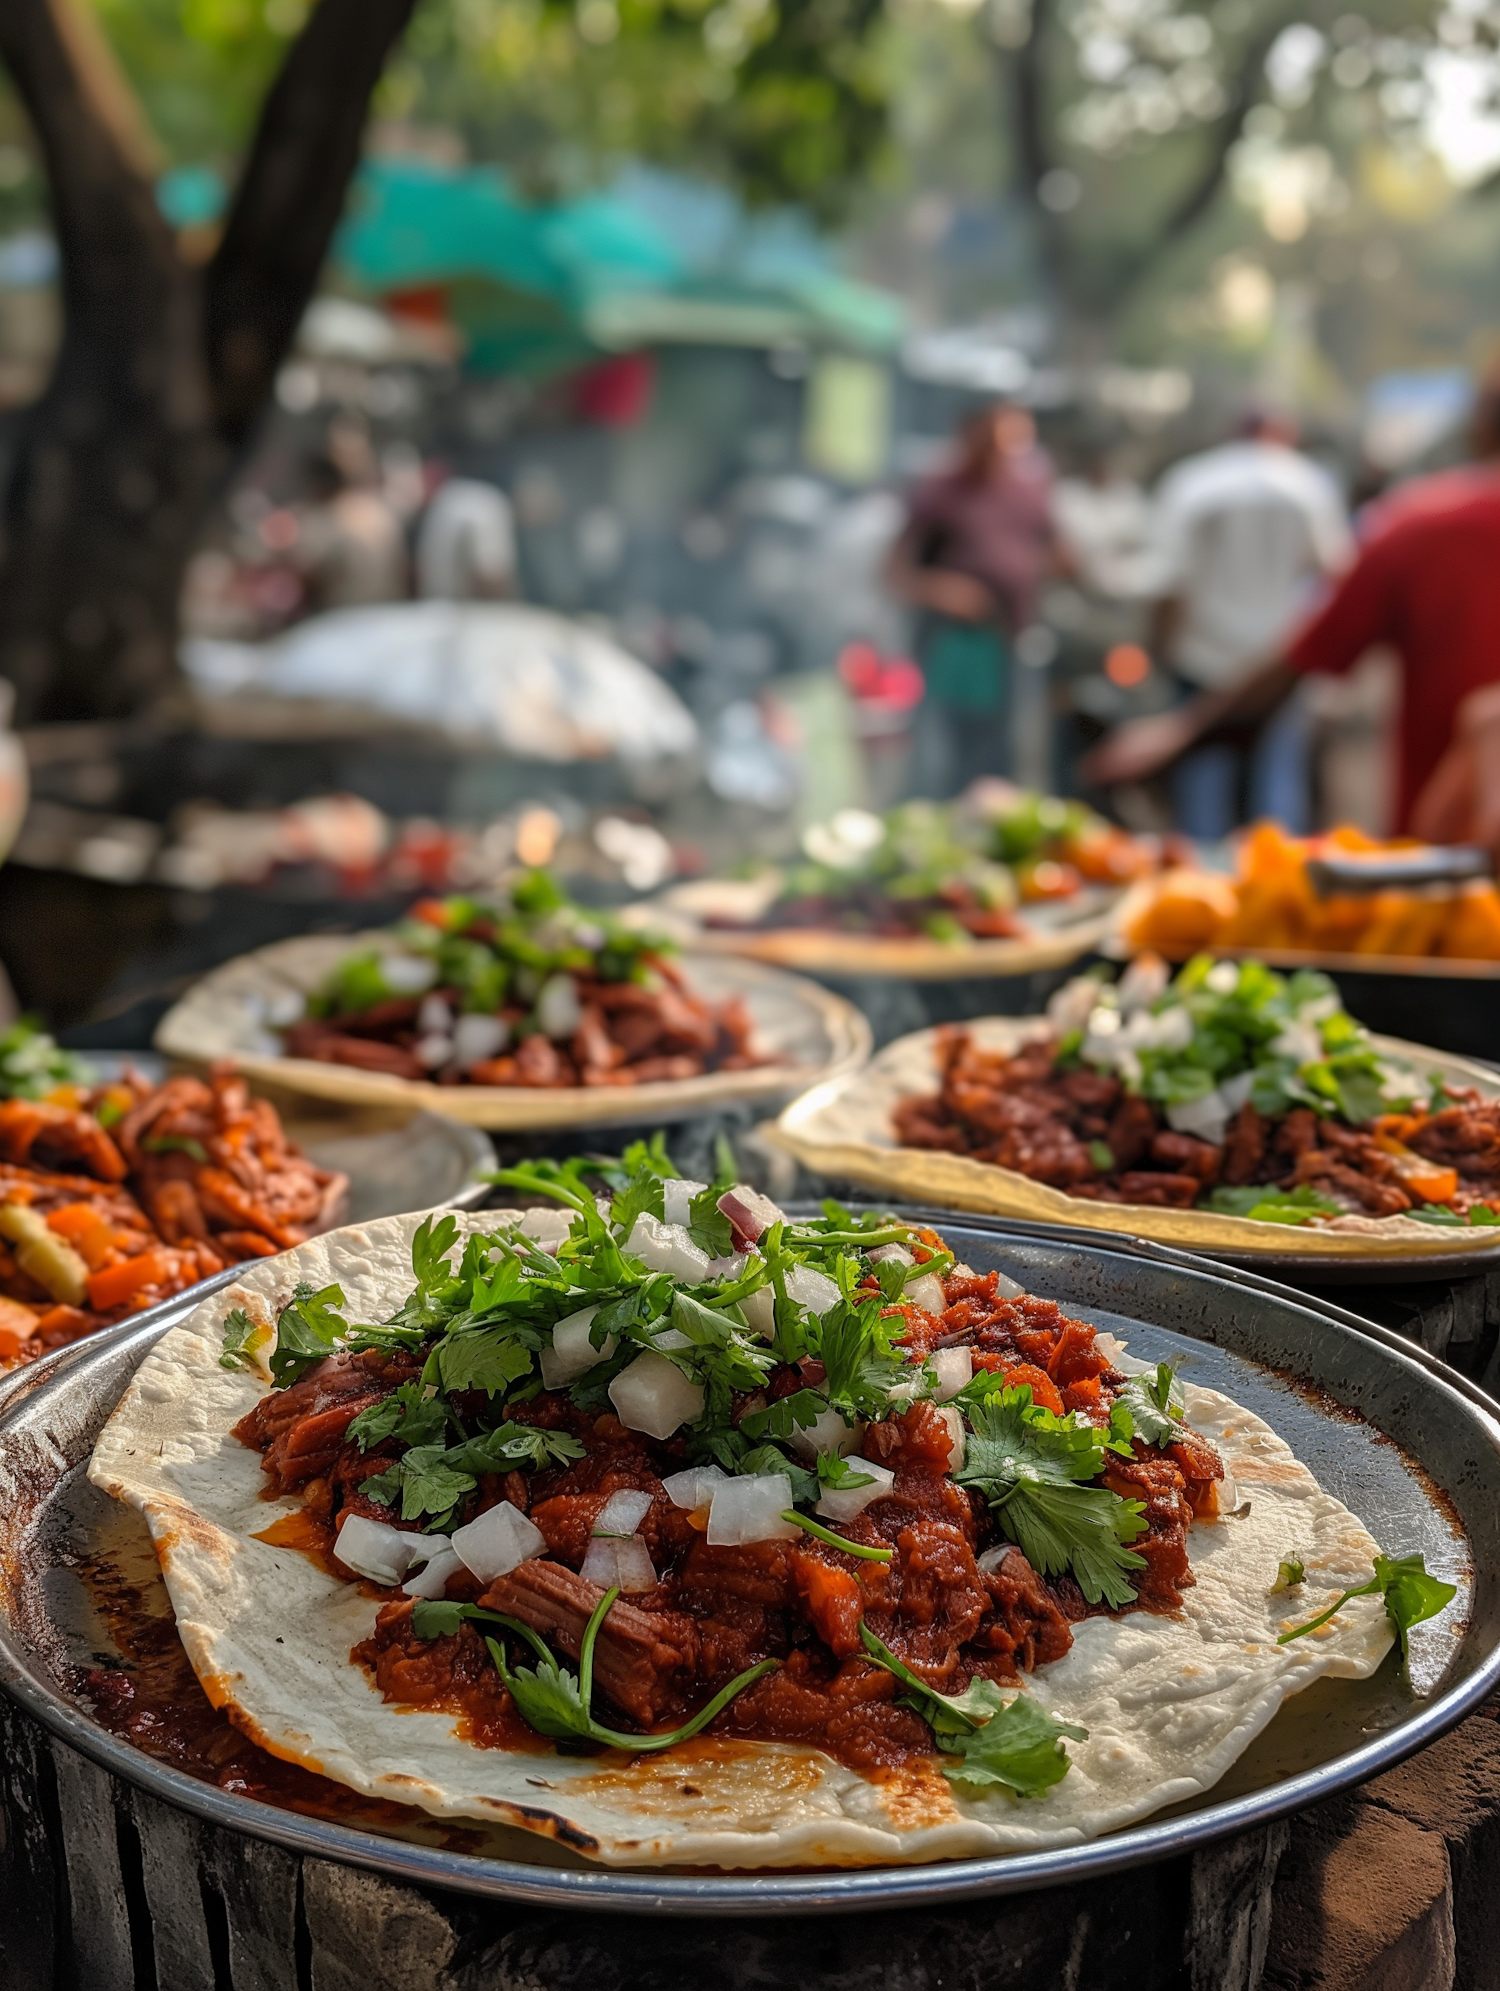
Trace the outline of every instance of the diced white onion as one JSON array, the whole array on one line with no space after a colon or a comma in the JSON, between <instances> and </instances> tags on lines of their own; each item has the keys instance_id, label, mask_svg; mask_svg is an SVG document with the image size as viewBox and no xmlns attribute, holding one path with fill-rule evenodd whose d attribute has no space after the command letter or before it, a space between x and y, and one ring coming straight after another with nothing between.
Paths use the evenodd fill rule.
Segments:
<instances>
[{"instance_id":1,"label":"diced white onion","mask_svg":"<svg viewBox=\"0 0 1500 1991\"><path fill-rule=\"evenodd\" d=\"M419 1039L413 1049L413 1054L424 1068L430 1070L437 1069L451 1061L453 1054L453 1040L445 1034L433 1033Z\"/></svg>"},{"instance_id":2,"label":"diced white onion","mask_svg":"<svg viewBox=\"0 0 1500 1991\"><path fill-rule=\"evenodd\" d=\"M702 1386L688 1377L664 1356L647 1350L615 1377L609 1386L608 1395L625 1427L662 1441L671 1436L682 1424L696 1421L703 1413L705 1399Z\"/></svg>"},{"instance_id":3,"label":"diced white onion","mask_svg":"<svg viewBox=\"0 0 1500 1991\"><path fill-rule=\"evenodd\" d=\"M894 1483L894 1472L856 1455L851 1455L846 1462L855 1472L869 1476L871 1484L844 1489L824 1488L815 1511L828 1518L846 1522L853 1519L869 1505L889 1493Z\"/></svg>"},{"instance_id":4,"label":"diced white onion","mask_svg":"<svg viewBox=\"0 0 1500 1991\"><path fill-rule=\"evenodd\" d=\"M996 1272L995 1277L995 1291L1002 1300L1018 1300L1026 1290L1019 1279L1010 1279L1002 1272ZM970 1265L955 1265L953 1269L955 1276L972 1279L978 1276Z\"/></svg>"},{"instance_id":5,"label":"diced white onion","mask_svg":"<svg viewBox=\"0 0 1500 1991\"><path fill-rule=\"evenodd\" d=\"M1068 981L1051 996L1046 1005L1046 1017L1060 1037L1084 1029L1098 1001L1100 986L1095 977L1077 976Z\"/></svg>"},{"instance_id":6,"label":"diced white onion","mask_svg":"<svg viewBox=\"0 0 1500 1991\"><path fill-rule=\"evenodd\" d=\"M700 1284L708 1278L709 1255L693 1242L687 1230L679 1225L666 1223L643 1211L637 1218L626 1243L626 1249L641 1260L649 1270L667 1273L686 1284Z\"/></svg>"},{"instance_id":7,"label":"diced white onion","mask_svg":"<svg viewBox=\"0 0 1500 1991\"><path fill-rule=\"evenodd\" d=\"M1299 1067L1322 1061L1325 1055L1321 1033L1316 1026L1294 1018L1285 1024L1276 1037L1271 1040L1269 1048L1275 1054L1292 1059Z\"/></svg>"},{"instance_id":8,"label":"diced white onion","mask_svg":"<svg viewBox=\"0 0 1500 1991\"><path fill-rule=\"evenodd\" d=\"M394 994L406 996L416 995L431 987L437 978L437 966L434 960L425 956L392 954L381 957L381 973L386 985Z\"/></svg>"},{"instance_id":9,"label":"diced white onion","mask_svg":"<svg viewBox=\"0 0 1500 1991\"><path fill-rule=\"evenodd\" d=\"M1214 965L1205 976L1204 985L1212 993L1222 996L1233 996L1238 990L1241 970L1238 963L1230 961L1222 961Z\"/></svg>"},{"instance_id":10,"label":"diced white onion","mask_svg":"<svg viewBox=\"0 0 1500 1991\"><path fill-rule=\"evenodd\" d=\"M419 1007L416 1020L416 1029L421 1034L450 1034L453 1026L453 1013L447 999L433 991L424 997Z\"/></svg>"},{"instance_id":11,"label":"diced white onion","mask_svg":"<svg viewBox=\"0 0 1500 1991\"><path fill-rule=\"evenodd\" d=\"M497 1056L509 1040L510 1025L499 1016L475 1013L460 1015L453 1029L454 1058L461 1069L467 1070L480 1061Z\"/></svg>"},{"instance_id":12,"label":"diced white onion","mask_svg":"<svg viewBox=\"0 0 1500 1991\"><path fill-rule=\"evenodd\" d=\"M937 1413L944 1421L950 1431L950 1450L945 1470L951 1474L958 1471L963 1465L966 1452L966 1432L962 1415L957 1406L947 1405L939 1408Z\"/></svg>"},{"instance_id":13,"label":"diced white onion","mask_svg":"<svg viewBox=\"0 0 1500 1991\"><path fill-rule=\"evenodd\" d=\"M679 1329L673 1328L666 1328L658 1331L652 1337L654 1346L659 1352L666 1353L681 1352L694 1346L689 1336Z\"/></svg>"},{"instance_id":14,"label":"diced white onion","mask_svg":"<svg viewBox=\"0 0 1500 1991\"><path fill-rule=\"evenodd\" d=\"M623 1538L594 1536L590 1541L580 1572L585 1579L605 1590L616 1587L626 1594L643 1592L655 1588L658 1578L646 1544L637 1534Z\"/></svg>"},{"instance_id":15,"label":"diced white onion","mask_svg":"<svg viewBox=\"0 0 1500 1991\"><path fill-rule=\"evenodd\" d=\"M972 1380L973 1372L972 1349L966 1345L937 1349L927 1359L939 1378L935 1394L938 1402L943 1403L955 1396Z\"/></svg>"},{"instance_id":16,"label":"diced white onion","mask_svg":"<svg viewBox=\"0 0 1500 1991\"><path fill-rule=\"evenodd\" d=\"M593 1523L592 1534L597 1537L625 1537L635 1534L651 1507L651 1494L635 1489L621 1489L611 1494Z\"/></svg>"},{"instance_id":17,"label":"diced white onion","mask_svg":"<svg viewBox=\"0 0 1500 1991\"><path fill-rule=\"evenodd\" d=\"M859 1430L848 1423L839 1412L830 1406L809 1427L793 1429L790 1440L792 1447L804 1458L812 1462L820 1453L843 1456L859 1442Z\"/></svg>"},{"instance_id":18,"label":"diced white onion","mask_svg":"<svg viewBox=\"0 0 1500 1991\"><path fill-rule=\"evenodd\" d=\"M726 1482L729 1476L716 1464L704 1464L685 1469L663 1480L664 1490L675 1505L690 1512L708 1504L716 1487Z\"/></svg>"},{"instance_id":19,"label":"diced white onion","mask_svg":"<svg viewBox=\"0 0 1500 1991\"><path fill-rule=\"evenodd\" d=\"M738 1302L740 1308L751 1330L766 1340L772 1340L775 1332L775 1291L769 1285L758 1289Z\"/></svg>"},{"instance_id":20,"label":"diced white onion","mask_svg":"<svg viewBox=\"0 0 1500 1991\"><path fill-rule=\"evenodd\" d=\"M1254 1084L1254 1073L1247 1071L1222 1082L1217 1091L1230 1115L1238 1113L1250 1097Z\"/></svg>"},{"instance_id":21,"label":"diced white onion","mask_svg":"<svg viewBox=\"0 0 1500 1991\"><path fill-rule=\"evenodd\" d=\"M784 1212L770 1199L744 1183L739 1183L719 1197L716 1206L729 1220L734 1230L737 1244L754 1244L773 1224L784 1221Z\"/></svg>"},{"instance_id":22,"label":"diced white onion","mask_svg":"<svg viewBox=\"0 0 1500 1991\"><path fill-rule=\"evenodd\" d=\"M734 1477L713 1490L706 1541L712 1546L732 1546L765 1540L796 1539L802 1530L780 1517L793 1506L790 1478L785 1474Z\"/></svg>"},{"instance_id":23,"label":"diced white onion","mask_svg":"<svg viewBox=\"0 0 1500 1991\"><path fill-rule=\"evenodd\" d=\"M555 1252L557 1246L568 1237L573 1219L573 1211L547 1207L540 1207L524 1211L517 1228L525 1235L546 1249Z\"/></svg>"},{"instance_id":24,"label":"diced white onion","mask_svg":"<svg viewBox=\"0 0 1500 1991\"><path fill-rule=\"evenodd\" d=\"M1015 1545L1007 1541L995 1545L983 1552L977 1559L977 1566L983 1574L992 1575L997 1573Z\"/></svg>"},{"instance_id":25,"label":"diced white onion","mask_svg":"<svg viewBox=\"0 0 1500 1991\"><path fill-rule=\"evenodd\" d=\"M877 1247L867 1254L873 1263L895 1262L909 1267L915 1263L913 1255L896 1242Z\"/></svg>"},{"instance_id":26,"label":"diced white onion","mask_svg":"<svg viewBox=\"0 0 1500 1991\"><path fill-rule=\"evenodd\" d=\"M702 1193L708 1184L688 1178L666 1180L663 1184L664 1220L669 1225L686 1226L690 1218L690 1206L693 1199Z\"/></svg>"},{"instance_id":27,"label":"diced white onion","mask_svg":"<svg viewBox=\"0 0 1500 1991\"><path fill-rule=\"evenodd\" d=\"M414 1563L427 1559L434 1543L440 1548L448 1545L445 1537L426 1537L353 1513L342 1523L335 1541L334 1553L339 1561L359 1575L384 1586L399 1583Z\"/></svg>"},{"instance_id":28,"label":"diced white onion","mask_svg":"<svg viewBox=\"0 0 1500 1991\"><path fill-rule=\"evenodd\" d=\"M786 1275L785 1286L788 1297L800 1306L821 1317L840 1301L841 1295L837 1283L827 1275L808 1265L798 1264Z\"/></svg>"},{"instance_id":29,"label":"diced white onion","mask_svg":"<svg viewBox=\"0 0 1500 1991\"><path fill-rule=\"evenodd\" d=\"M570 1038L582 1024L583 1010L573 976L560 972L549 977L540 990L535 1007L537 1027L549 1038Z\"/></svg>"},{"instance_id":30,"label":"diced white onion","mask_svg":"<svg viewBox=\"0 0 1500 1991\"><path fill-rule=\"evenodd\" d=\"M508 1573L522 1563L546 1552L546 1540L533 1522L510 1502L502 1501L453 1533L450 1544L468 1570L483 1583Z\"/></svg>"},{"instance_id":31,"label":"diced white onion","mask_svg":"<svg viewBox=\"0 0 1500 1991\"><path fill-rule=\"evenodd\" d=\"M742 1276L745 1269L749 1262L749 1255L745 1253L734 1253L729 1255L710 1259L707 1268L709 1277L726 1281L735 1280Z\"/></svg>"},{"instance_id":32,"label":"diced white onion","mask_svg":"<svg viewBox=\"0 0 1500 1991\"><path fill-rule=\"evenodd\" d=\"M1171 980L1171 970L1161 957L1152 953L1143 953L1131 962L1116 987L1116 997L1123 1012L1149 1006L1165 994Z\"/></svg>"},{"instance_id":33,"label":"diced white onion","mask_svg":"<svg viewBox=\"0 0 1500 1991\"><path fill-rule=\"evenodd\" d=\"M1173 1131L1190 1134L1216 1145L1223 1144L1229 1117L1229 1108L1221 1091L1216 1089L1203 1097L1166 1107L1166 1118Z\"/></svg>"},{"instance_id":34,"label":"diced white onion","mask_svg":"<svg viewBox=\"0 0 1500 1991\"><path fill-rule=\"evenodd\" d=\"M603 1348L595 1349L590 1339L590 1328L598 1307L590 1306L559 1321L554 1327L552 1346L540 1351L540 1367L544 1387L550 1391L565 1387L615 1352L616 1337L606 1337Z\"/></svg>"},{"instance_id":35,"label":"diced white onion","mask_svg":"<svg viewBox=\"0 0 1500 1991\"><path fill-rule=\"evenodd\" d=\"M940 1281L933 1274L927 1274L906 1284L903 1298L930 1314L939 1315L944 1312L948 1304Z\"/></svg>"},{"instance_id":36,"label":"diced white onion","mask_svg":"<svg viewBox=\"0 0 1500 1991\"><path fill-rule=\"evenodd\" d=\"M464 1567L462 1560L454 1550L445 1546L428 1560L418 1573L403 1584L403 1594L416 1598L439 1599L445 1595L448 1581Z\"/></svg>"}]
</instances>

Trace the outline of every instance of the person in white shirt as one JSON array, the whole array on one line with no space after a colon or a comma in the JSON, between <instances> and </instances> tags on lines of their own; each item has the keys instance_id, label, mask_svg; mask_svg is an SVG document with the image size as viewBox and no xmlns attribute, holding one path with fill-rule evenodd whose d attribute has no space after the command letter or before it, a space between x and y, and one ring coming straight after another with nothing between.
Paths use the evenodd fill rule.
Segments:
<instances>
[{"instance_id":1,"label":"person in white shirt","mask_svg":"<svg viewBox=\"0 0 1500 1991\"><path fill-rule=\"evenodd\" d=\"M494 485L473 478L451 477L442 483L429 502L418 530L415 551L417 593L421 598L463 601L507 599L516 593L516 545L512 506Z\"/></svg>"},{"instance_id":2,"label":"person in white shirt","mask_svg":"<svg viewBox=\"0 0 1500 1991\"><path fill-rule=\"evenodd\" d=\"M1189 693L1229 687L1277 652L1321 580L1346 566L1354 551L1344 503L1331 477L1296 448L1296 430L1286 418L1260 409L1245 418L1239 439L1176 464L1157 492L1154 544L1157 594L1151 645ZM1173 774L1177 826L1196 838L1224 837L1245 816L1273 816L1297 830L1309 828L1308 718L1296 701L1281 712L1249 751L1221 741L1187 755Z\"/></svg>"}]
</instances>

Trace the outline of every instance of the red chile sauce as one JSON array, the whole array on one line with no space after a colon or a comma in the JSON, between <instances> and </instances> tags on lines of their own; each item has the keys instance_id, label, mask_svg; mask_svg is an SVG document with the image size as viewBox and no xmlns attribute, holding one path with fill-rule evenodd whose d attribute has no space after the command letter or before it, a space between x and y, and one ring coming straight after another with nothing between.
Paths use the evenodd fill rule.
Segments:
<instances>
[{"instance_id":1,"label":"red chile sauce","mask_svg":"<svg viewBox=\"0 0 1500 1991\"><path fill-rule=\"evenodd\" d=\"M636 1488L653 1496L641 1530L661 1580L653 1590L617 1602L600 1634L595 1689L610 1722L646 1733L676 1725L728 1680L767 1656L782 1663L719 1716L713 1732L742 1739L812 1742L859 1771L878 1772L933 1753L927 1724L898 1702L899 1683L862 1655L861 1621L938 1691L960 1693L976 1675L1006 1681L1069 1650L1072 1624L1091 1612L1071 1577L1041 1578L1016 1548L989 1572L976 1559L998 1537L986 1502L944 1476L950 1432L929 1403L867 1429L864 1452L895 1472L892 1491L838 1530L852 1541L893 1551L889 1564L856 1558L812 1539L724 1548L707 1544L704 1518L674 1506L660 1482L686 1463L682 1439L658 1443L626 1430L613 1415L583 1415L562 1395L544 1394L510 1414L580 1438L587 1456L559 1468L486 1477L471 1504L476 1513L506 1497L529 1514L546 1539L549 1555L485 1587L462 1575L447 1593L527 1619L574 1659L582 1625L600 1592L577 1576L596 1516L613 1491ZM330 1567L335 1527L350 1512L393 1518L362 1492L362 1481L388 1464L389 1445L362 1454L344 1436L352 1416L418 1372L418 1358L374 1352L328 1360L288 1390L268 1395L237 1429L263 1456L269 1498L301 1493L304 1512L267 1532ZM949 1276L941 1318L906 1307L908 1352L919 1361L935 1346L969 1345L975 1365L1032 1385L1035 1401L1103 1423L1123 1378L1097 1346L1094 1330L1039 1298L1003 1299L995 1274ZM429 1641L415 1636L407 1599L366 1586L384 1599L374 1632L352 1652L390 1703L454 1712L477 1745L543 1751L549 1747L522 1723L474 1627ZM1212 1515L1222 1466L1210 1445L1191 1438L1164 1451L1136 1442L1134 1459L1111 1457L1106 1484L1143 1504L1149 1530L1130 1545L1147 1564L1136 1575L1140 1609L1171 1612L1192 1580L1185 1538L1194 1515ZM246 1775L235 1732L211 1715L206 1727L162 1746L225 1751L216 1780ZM737 1403L737 1416L815 1380L803 1368L773 1371L764 1390ZM147 1731L155 1736L164 1719L151 1689Z\"/></svg>"}]
</instances>

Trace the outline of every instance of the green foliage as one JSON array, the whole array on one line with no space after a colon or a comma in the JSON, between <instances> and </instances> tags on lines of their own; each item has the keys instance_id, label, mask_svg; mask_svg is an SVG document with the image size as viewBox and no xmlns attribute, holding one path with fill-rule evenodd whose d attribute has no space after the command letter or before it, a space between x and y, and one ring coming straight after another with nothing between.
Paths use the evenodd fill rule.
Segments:
<instances>
[{"instance_id":1,"label":"green foliage","mask_svg":"<svg viewBox=\"0 0 1500 1991\"><path fill-rule=\"evenodd\" d=\"M339 1340L348 1332L348 1324L337 1310L346 1303L341 1288L335 1283L315 1292L308 1282L297 1282L290 1302L278 1314L276 1347L269 1360L273 1382L279 1387L295 1382L308 1369L331 1353Z\"/></svg>"}]
</instances>

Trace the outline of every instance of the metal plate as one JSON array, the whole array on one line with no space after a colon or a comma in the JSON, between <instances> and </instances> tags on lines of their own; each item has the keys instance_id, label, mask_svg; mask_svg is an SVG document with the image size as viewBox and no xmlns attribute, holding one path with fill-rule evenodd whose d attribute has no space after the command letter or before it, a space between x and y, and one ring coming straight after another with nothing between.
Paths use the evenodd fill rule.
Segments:
<instances>
[{"instance_id":1,"label":"metal plate","mask_svg":"<svg viewBox=\"0 0 1500 1991\"><path fill-rule=\"evenodd\" d=\"M115 1774L221 1826L428 1885L541 1904L657 1914L835 1913L1003 1893L1072 1881L1171 1855L1299 1809L1386 1769L1450 1728L1500 1682L1500 1413L1472 1385L1394 1335L1251 1274L1229 1271L1165 1247L1016 1223L917 1212L941 1228L973 1265L999 1268L1126 1340L1143 1357L1170 1356L1191 1379L1223 1390L1265 1417L1392 1554L1419 1550L1461 1593L1442 1619L1413 1635L1414 1693L1389 1660L1368 1683L1320 1681L1290 1701L1214 1790L1191 1805L1105 1838L1035 1854L863 1871L771 1874L629 1873L586 1867L549 1843L496 1832L489 1855L434 1846L432 1826L391 1837L276 1809L189 1779L105 1732L68 1688L70 1663L94 1664L99 1629L70 1565L93 1532L121 1527L121 1509L91 1491L82 1472L95 1435L147 1349L206 1289L32 1366L0 1386L0 1686L56 1734Z\"/></svg>"}]
</instances>

